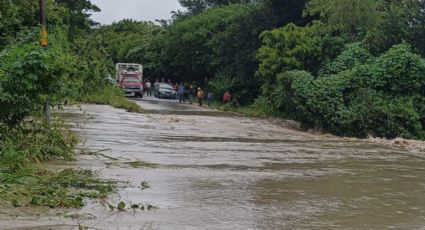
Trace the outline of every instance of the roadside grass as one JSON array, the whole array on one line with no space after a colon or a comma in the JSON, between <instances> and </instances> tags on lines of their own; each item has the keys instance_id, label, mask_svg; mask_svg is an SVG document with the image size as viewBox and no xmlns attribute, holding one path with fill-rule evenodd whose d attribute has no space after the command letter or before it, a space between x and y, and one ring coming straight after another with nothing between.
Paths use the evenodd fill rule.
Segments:
<instances>
[{"instance_id":1,"label":"roadside grass","mask_svg":"<svg viewBox=\"0 0 425 230\"><path fill-rule=\"evenodd\" d=\"M77 144L77 139L70 130L64 128L63 122L57 120L48 125L43 119L34 118L24 121L19 127L2 129L0 135L0 205L26 206L30 205L51 207L78 208L84 206L84 198L101 198L114 191L115 187L114 183L99 178L98 175L90 170L73 169L57 170L49 169L48 162L55 161L71 161L75 159L75 148Z\"/></svg>"},{"instance_id":2,"label":"roadside grass","mask_svg":"<svg viewBox=\"0 0 425 230\"><path fill-rule=\"evenodd\" d=\"M141 107L134 102L127 99L119 88L112 86L108 87L106 87L102 89L89 94L84 95L79 101L85 103L101 104L106 105L110 105L116 108L126 109L129 112L141 112Z\"/></svg>"},{"instance_id":3,"label":"roadside grass","mask_svg":"<svg viewBox=\"0 0 425 230\"><path fill-rule=\"evenodd\" d=\"M15 128L5 129L2 133L0 141L0 169L5 170L12 171L20 169L35 163L39 163L54 160L75 160L74 149L78 142L76 137L70 132L72 131L63 128L64 123L60 121L56 121L51 124L49 124L41 119L32 119L23 122L20 126Z\"/></svg>"},{"instance_id":4,"label":"roadside grass","mask_svg":"<svg viewBox=\"0 0 425 230\"><path fill-rule=\"evenodd\" d=\"M80 208L84 206L84 199L89 198L105 198L107 195L115 190L115 186L113 182L100 179L93 171L80 169L67 169L57 172L46 169L46 165L39 164L24 168L11 172L0 172L0 196L1 204L10 204L16 207L33 205L36 206L46 206L52 208Z\"/></svg>"}]
</instances>

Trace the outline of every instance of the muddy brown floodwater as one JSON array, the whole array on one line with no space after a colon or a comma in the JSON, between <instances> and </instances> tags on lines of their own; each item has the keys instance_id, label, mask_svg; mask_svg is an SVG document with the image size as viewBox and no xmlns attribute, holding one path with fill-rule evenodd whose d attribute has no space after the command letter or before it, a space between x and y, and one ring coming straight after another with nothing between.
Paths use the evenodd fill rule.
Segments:
<instances>
[{"instance_id":1,"label":"muddy brown floodwater","mask_svg":"<svg viewBox=\"0 0 425 230\"><path fill-rule=\"evenodd\" d=\"M186 105L180 105L173 101L144 99L136 101L146 109L144 114L129 113L106 106L92 105L68 108L63 115L85 142L85 147L96 150L108 150L103 153L118 160L92 156L80 156L78 161L71 164L77 167L96 169L103 177L119 181L118 194L112 195L105 201L91 201L83 210L14 209L1 211L0 225L2 229L78 229L79 225L95 229L425 229L425 154L418 150L387 144L381 144L370 141L314 135L290 129L266 120L234 116L218 111ZM159 207L154 211L119 212L110 210L106 203L116 204L122 200L128 204L143 203ZM141 190L140 182L149 182L150 188ZM142 161L152 163L155 167L143 167ZM127 163L141 161L131 166Z\"/></svg>"}]
</instances>

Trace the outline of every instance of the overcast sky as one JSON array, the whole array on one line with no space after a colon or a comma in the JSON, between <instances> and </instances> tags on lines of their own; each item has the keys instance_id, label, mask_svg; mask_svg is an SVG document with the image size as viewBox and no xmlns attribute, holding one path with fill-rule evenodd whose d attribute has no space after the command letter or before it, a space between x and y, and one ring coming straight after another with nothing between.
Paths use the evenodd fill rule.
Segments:
<instances>
[{"instance_id":1,"label":"overcast sky","mask_svg":"<svg viewBox=\"0 0 425 230\"><path fill-rule=\"evenodd\" d=\"M102 12L93 14L92 19L103 24L110 24L114 21L118 21L125 18L129 18L139 20L154 21L157 19L170 19L171 17L170 11L175 11L183 9L178 2L178 0L91 0L91 2L95 4L101 8Z\"/></svg>"}]
</instances>

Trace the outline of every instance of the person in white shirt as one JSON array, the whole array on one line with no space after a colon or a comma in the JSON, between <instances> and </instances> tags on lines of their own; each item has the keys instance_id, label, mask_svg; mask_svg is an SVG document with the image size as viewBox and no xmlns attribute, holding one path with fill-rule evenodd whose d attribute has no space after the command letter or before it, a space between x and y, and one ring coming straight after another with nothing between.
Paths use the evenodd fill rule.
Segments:
<instances>
[{"instance_id":1,"label":"person in white shirt","mask_svg":"<svg viewBox=\"0 0 425 230\"><path fill-rule=\"evenodd\" d=\"M150 81L148 80L146 83L146 95L148 96L152 96L152 91L150 90L152 90L151 86L152 86Z\"/></svg>"}]
</instances>

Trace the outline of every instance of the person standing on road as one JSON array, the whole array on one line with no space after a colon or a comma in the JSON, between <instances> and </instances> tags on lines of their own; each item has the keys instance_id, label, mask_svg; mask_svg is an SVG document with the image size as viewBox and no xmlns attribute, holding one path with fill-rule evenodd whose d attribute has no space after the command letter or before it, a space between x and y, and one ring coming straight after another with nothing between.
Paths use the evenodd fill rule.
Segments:
<instances>
[{"instance_id":1,"label":"person standing on road","mask_svg":"<svg viewBox=\"0 0 425 230\"><path fill-rule=\"evenodd\" d=\"M179 99L179 93L178 92L179 88L179 84L177 83L173 84L172 85L173 89L175 93L176 94L174 99Z\"/></svg>"},{"instance_id":2,"label":"person standing on road","mask_svg":"<svg viewBox=\"0 0 425 230\"><path fill-rule=\"evenodd\" d=\"M173 88L176 92L176 99L180 99L180 87L179 83L176 83L173 87Z\"/></svg>"},{"instance_id":3,"label":"person standing on road","mask_svg":"<svg viewBox=\"0 0 425 230\"><path fill-rule=\"evenodd\" d=\"M193 104L193 97L195 93L195 90L192 84L191 86L190 84L189 89L189 100L190 104Z\"/></svg>"},{"instance_id":4,"label":"person standing on road","mask_svg":"<svg viewBox=\"0 0 425 230\"><path fill-rule=\"evenodd\" d=\"M152 96L152 94L151 89L152 91L151 86L152 86L150 81L148 80L146 83L146 96Z\"/></svg>"},{"instance_id":5,"label":"person standing on road","mask_svg":"<svg viewBox=\"0 0 425 230\"><path fill-rule=\"evenodd\" d=\"M184 95L185 91L185 87L183 83L181 83L178 90L179 98L180 103L183 103L181 102L185 103L185 99Z\"/></svg>"},{"instance_id":6,"label":"person standing on road","mask_svg":"<svg viewBox=\"0 0 425 230\"><path fill-rule=\"evenodd\" d=\"M159 90L159 86L160 84L158 80L157 78L154 84L154 96L157 96L157 91Z\"/></svg>"},{"instance_id":7,"label":"person standing on road","mask_svg":"<svg viewBox=\"0 0 425 230\"><path fill-rule=\"evenodd\" d=\"M230 95L229 91L226 91L224 95L223 96L223 103L225 104L230 102L231 100L231 93Z\"/></svg>"},{"instance_id":8,"label":"person standing on road","mask_svg":"<svg viewBox=\"0 0 425 230\"><path fill-rule=\"evenodd\" d=\"M204 90L203 92L202 88L199 87L198 90L197 94L199 106L202 106L203 104Z\"/></svg>"},{"instance_id":9,"label":"person standing on road","mask_svg":"<svg viewBox=\"0 0 425 230\"><path fill-rule=\"evenodd\" d=\"M209 90L207 94L208 106L211 106L213 99L214 101L214 96L212 92L210 91Z\"/></svg>"}]
</instances>

